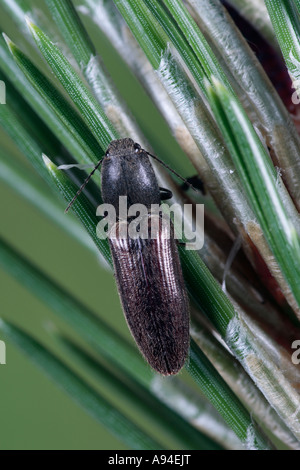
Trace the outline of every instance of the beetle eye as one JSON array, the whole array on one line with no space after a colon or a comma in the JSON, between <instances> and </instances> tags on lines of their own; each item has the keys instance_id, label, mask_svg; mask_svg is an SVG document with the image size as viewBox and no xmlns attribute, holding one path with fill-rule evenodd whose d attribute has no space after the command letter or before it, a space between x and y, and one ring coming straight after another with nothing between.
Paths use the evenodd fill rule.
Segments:
<instances>
[{"instance_id":1,"label":"beetle eye","mask_svg":"<svg viewBox=\"0 0 300 470\"><path fill-rule=\"evenodd\" d=\"M141 146L137 143L135 143L134 146L136 152L138 152L141 148Z\"/></svg>"}]
</instances>

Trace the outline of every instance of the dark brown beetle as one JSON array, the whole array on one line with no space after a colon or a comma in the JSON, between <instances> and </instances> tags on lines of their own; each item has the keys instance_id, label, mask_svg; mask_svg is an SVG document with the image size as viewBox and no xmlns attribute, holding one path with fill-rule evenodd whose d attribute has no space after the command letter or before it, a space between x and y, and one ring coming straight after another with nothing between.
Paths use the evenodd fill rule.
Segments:
<instances>
[{"instance_id":1,"label":"dark brown beetle","mask_svg":"<svg viewBox=\"0 0 300 470\"><path fill-rule=\"evenodd\" d=\"M103 202L111 205L115 208L117 219L114 229L116 236L109 239L116 280L121 301L126 319L132 334L141 352L151 367L163 375L176 374L183 366L188 354L189 346L189 308L173 226L170 220L170 233L166 234L163 224L158 223L157 239L150 238L150 228L153 217L150 213L152 203L160 205L162 200L173 196L170 191L159 188L157 180L147 152L129 138L111 141L104 158L97 165L91 174L101 165L101 190ZM121 224L129 222L119 219L119 196L127 196L128 208L134 204L142 204L147 207L148 212L149 234L148 238L134 238L119 236Z\"/></svg>"}]
</instances>

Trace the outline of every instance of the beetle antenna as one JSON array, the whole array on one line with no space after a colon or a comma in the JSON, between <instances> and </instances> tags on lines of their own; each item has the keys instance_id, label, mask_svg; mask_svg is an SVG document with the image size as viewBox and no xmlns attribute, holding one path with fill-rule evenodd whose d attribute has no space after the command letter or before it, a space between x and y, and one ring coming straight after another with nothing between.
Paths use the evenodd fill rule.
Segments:
<instances>
[{"instance_id":1,"label":"beetle antenna","mask_svg":"<svg viewBox=\"0 0 300 470\"><path fill-rule=\"evenodd\" d=\"M75 195L65 210L65 213L67 213L75 201L87 184L97 169L98 169L102 162L104 157L95 165L95 166L92 171L88 176L80 187Z\"/></svg>"},{"instance_id":2,"label":"beetle antenna","mask_svg":"<svg viewBox=\"0 0 300 470\"><path fill-rule=\"evenodd\" d=\"M188 181L189 180L182 177L182 176L175 171L169 166L157 157L156 156L151 154L147 151L146 152L147 154L154 159L164 166L166 168L175 175L196 192L200 192Z\"/></svg>"}]
</instances>

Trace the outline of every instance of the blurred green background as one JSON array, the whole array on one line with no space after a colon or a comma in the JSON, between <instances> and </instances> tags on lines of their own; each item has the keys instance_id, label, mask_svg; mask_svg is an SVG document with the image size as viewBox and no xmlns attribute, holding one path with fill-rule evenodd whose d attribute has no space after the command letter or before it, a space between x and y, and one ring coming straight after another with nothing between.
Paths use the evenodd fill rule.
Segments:
<instances>
[{"instance_id":1,"label":"blurred green background","mask_svg":"<svg viewBox=\"0 0 300 470\"><path fill-rule=\"evenodd\" d=\"M42 373L15 349L11 344L7 343L7 365L0 365L0 404L1 414L0 437L0 449L121 449L125 447L117 440L58 388ZM96 313L113 325L124 335L131 339L121 308L112 272L106 270L92 254L66 235L62 230L50 223L48 219L12 191L8 186L1 184L0 189L1 218L0 235L45 272L80 299ZM176 156L177 166L183 176L192 174L193 170L170 134L166 125L135 79L106 40L92 24L87 24L89 31L96 44L98 51L144 132L153 146L156 153L160 155L168 152L171 159ZM43 304L0 269L1 303L1 317L23 327L35 337L39 338L55 352L59 351L58 345L48 332L59 324L54 314ZM8 16L3 16L0 21L1 28L19 47L23 47L23 40L21 31L17 29ZM28 167L27 163L4 133L0 130L1 152L9 157L13 154L24 165ZM41 6L41 0L31 1L32 5ZM59 325L64 332L68 332L66 325ZM65 217L74 217L70 213Z\"/></svg>"}]
</instances>

